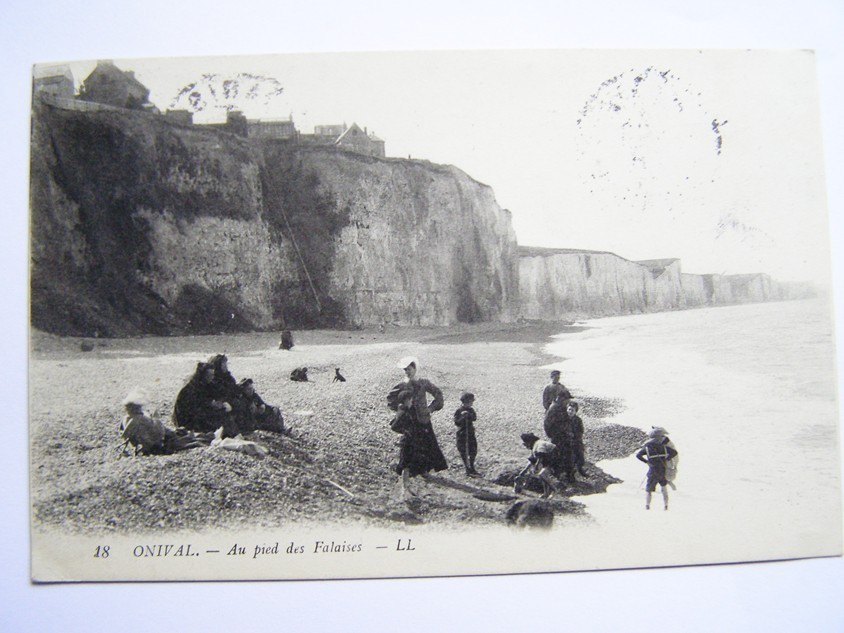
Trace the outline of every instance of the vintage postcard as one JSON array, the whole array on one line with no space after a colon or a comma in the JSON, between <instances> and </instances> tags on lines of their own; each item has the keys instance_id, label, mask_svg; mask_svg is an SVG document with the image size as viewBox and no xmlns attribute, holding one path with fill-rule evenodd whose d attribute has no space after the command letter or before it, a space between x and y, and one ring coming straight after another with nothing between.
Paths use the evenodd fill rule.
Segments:
<instances>
[{"instance_id":1,"label":"vintage postcard","mask_svg":"<svg viewBox=\"0 0 844 633\"><path fill-rule=\"evenodd\" d=\"M806 50L535 50L312 54L247 57L89 60L38 64L33 68L30 185L30 326L29 398L32 577L37 582L85 581L414 577L633 568L838 556L842 553L842 507L829 235L815 59Z\"/></svg>"}]
</instances>

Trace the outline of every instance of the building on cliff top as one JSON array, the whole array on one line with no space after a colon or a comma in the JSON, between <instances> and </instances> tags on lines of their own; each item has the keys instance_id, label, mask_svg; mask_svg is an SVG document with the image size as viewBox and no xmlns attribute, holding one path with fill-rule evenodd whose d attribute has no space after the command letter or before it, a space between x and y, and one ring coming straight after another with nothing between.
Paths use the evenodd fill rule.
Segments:
<instances>
[{"instance_id":1,"label":"building on cliff top","mask_svg":"<svg viewBox=\"0 0 844 633\"><path fill-rule=\"evenodd\" d=\"M364 128L362 129L355 123L348 127L344 124L320 125L314 127L314 134L308 135L302 134L299 140L306 145L312 145L333 146L345 150L381 158L385 157L385 142Z\"/></svg>"},{"instance_id":2,"label":"building on cliff top","mask_svg":"<svg viewBox=\"0 0 844 633\"><path fill-rule=\"evenodd\" d=\"M49 95L55 97L70 99L74 97L75 92L73 75L68 65L59 65L57 66L39 66L34 68L33 73L33 94Z\"/></svg>"},{"instance_id":3,"label":"building on cliff top","mask_svg":"<svg viewBox=\"0 0 844 633\"><path fill-rule=\"evenodd\" d=\"M335 142L336 146L341 148L376 157L385 157L385 142L373 134L369 134L366 128L362 129L354 122Z\"/></svg>"},{"instance_id":4,"label":"building on cliff top","mask_svg":"<svg viewBox=\"0 0 844 633\"><path fill-rule=\"evenodd\" d=\"M226 121L223 123L215 123L205 124L206 127L222 130L245 138L249 136L249 121L241 111L233 110L226 111Z\"/></svg>"},{"instance_id":5,"label":"building on cliff top","mask_svg":"<svg viewBox=\"0 0 844 633\"><path fill-rule=\"evenodd\" d=\"M186 109L175 109L173 110L169 109L165 111L164 115L167 120L180 125L193 125L193 113Z\"/></svg>"},{"instance_id":6,"label":"building on cliff top","mask_svg":"<svg viewBox=\"0 0 844 633\"><path fill-rule=\"evenodd\" d=\"M109 60L100 60L94 69L83 82L78 98L81 100L103 104L121 108L158 112L157 108L149 101L149 89L136 79L133 71L122 71Z\"/></svg>"},{"instance_id":7,"label":"building on cliff top","mask_svg":"<svg viewBox=\"0 0 844 633\"><path fill-rule=\"evenodd\" d=\"M292 115L286 119L247 119L248 138L268 138L290 140L296 140L298 137L298 131L296 130Z\"/></svg>"}]
</instances>

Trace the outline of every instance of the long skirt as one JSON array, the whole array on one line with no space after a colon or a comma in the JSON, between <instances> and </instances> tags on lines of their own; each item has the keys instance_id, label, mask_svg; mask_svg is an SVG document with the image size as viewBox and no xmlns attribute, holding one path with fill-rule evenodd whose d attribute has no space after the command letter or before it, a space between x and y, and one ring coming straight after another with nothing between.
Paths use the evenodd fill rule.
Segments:
<instances>
[{"instance_id":1,"label":"long skirt","mask_svg":"<svg viewBox=\"0 0 844 633\"><path fill-rule=\"evenodd\" d=\"M396 470L400 475L406 469L411 477L434 470L439 471L447 469L448 465L437 441L432 425L417 422L410 430L402 434L400 441L400 451L399 460Z\"/></svg>"}]
</instances>

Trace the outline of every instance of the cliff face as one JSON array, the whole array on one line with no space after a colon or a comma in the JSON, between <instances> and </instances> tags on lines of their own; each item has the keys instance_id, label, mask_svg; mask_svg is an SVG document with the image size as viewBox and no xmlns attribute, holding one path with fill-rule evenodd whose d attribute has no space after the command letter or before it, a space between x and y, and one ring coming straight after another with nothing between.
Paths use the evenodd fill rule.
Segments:
<instances>
[{"instance_id":1,"label":"cliff face","mask_svg":"<svg viewBox=\"0 0 844 633\"><path fill-rule=\"evenodd\" d=\"M181 333L396 322L428 325L514 318L518 311L518 255L508 212L499 209L490 190L456 169L414 161L382 160L330 150L308 150L278 142L257 142L198 126L178 126L152 114L115 110L82 112L36 103L33 112L31 168L31 293L33 326L54 333L80 335L120 335Z\"/></svg>"},{"instance_id":2,"label":"cliff face","mask_svg":"<svg viewBox=\"0 0 844 633\"><path fill-rule=\"evenodd\" d=\"M474 181L458 169L417 161L372 159L349 153L314 150L299 154L303 167L318 175L322 189L332 197L348 218L337 238L336 257L330 279L330 294L347 308L347 317L353 323L372 324L392 322L404 324L427 325L485 321L511 321L518 313L518 254L509 213L499 208L490 188Z\"/></svg>"},{"instance_id":3,"label":"cliff face","mask_svg":"<svg viewBox=\"0 0 844 633\"><path fill-rule=\"evenodd\" d=\"M611 253L548 249L522 248L520 259L520 282L522 317L536 319L577 319L739 303L799 298L812 295L812 289L804 284L779 284L764 274L744 275L696 275L681 273L679 259L638 261L629 261Z\"/></svg>"},{"instance_id":4,"label":"cliff face","mask_svg":"<svg viewBox=\"0 0 844 633\"><path fill-rule=\"evenodd\" d=\"M397 324L446 325L458 322L509 321L517 318L570 319L807 296L807 286L777 284L764 275L689 275L681 272L679 259L632 262L610 253L518 247L508 212L497 206L492 190L455 168L419 161L375 158L328 148L304 147L282 141L247 139L206 127L175 124L153 114L116 109L70 108L36 101L33 110L31 168L31 310L33 326L57 334L114 336L213 332L292 327Z\"/></svg>"}]
</instances>

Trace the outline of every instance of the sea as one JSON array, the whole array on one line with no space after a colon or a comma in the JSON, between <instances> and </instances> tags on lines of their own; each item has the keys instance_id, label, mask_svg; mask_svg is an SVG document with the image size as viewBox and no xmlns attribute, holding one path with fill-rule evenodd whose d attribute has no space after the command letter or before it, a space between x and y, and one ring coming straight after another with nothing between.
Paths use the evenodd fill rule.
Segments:
<instances>
[{"instance_id":1,"label":"sea","mask_svg":"<svg viewBox=\"0 0 844 633\"><path fill-rule=\"evenodd\" d=\"M645 509L644 477L648 468L634 457L600 462L598 466L623 482L610 486L607 494L579 496L594 520L579 537L585 546L612 550L600 566L735 562L841 554L842 541L841 447L832 309L825 298L796 301L751 304L598 319L585 322L586 330L556 335L544 350L561 359L550 366L562 370L562 381L572 392L621 399L623 410L609 421L648 430L653 426L665 426L680 455L676 491L670 491L669 511L665 511L658 488L649 511ZM588 425L588 406L580 411Z\"/></svg>"}]
</instances>

